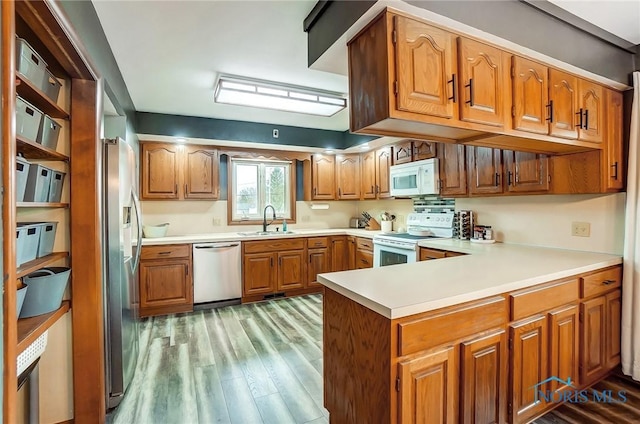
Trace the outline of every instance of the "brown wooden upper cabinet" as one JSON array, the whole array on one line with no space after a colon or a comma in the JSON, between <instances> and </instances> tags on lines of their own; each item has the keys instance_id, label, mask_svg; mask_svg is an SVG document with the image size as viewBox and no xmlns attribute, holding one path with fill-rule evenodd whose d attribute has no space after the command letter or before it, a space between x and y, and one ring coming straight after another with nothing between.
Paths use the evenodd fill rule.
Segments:
<instances>
[{"instance_id":1,"label":"brown wooden upper cabinet","mask_svg":"<svg viewBox=\"0 0 640 424\"><path fill-rule=\"evenodd\" d=\"M602 162L603 166L602 174L604 179L603 185L604 191L618 191L624 189L624 185L625 165L623 153L623 97L621 93L611 90L606 90L607 94L606 108L607 118L606 116L607 130L606 149L603 150L604 158Z\"/></svg>"},{"instance_id":2,"label":"brown wooden upper cabinet","mask_svg":"<svg viewBox=\"0 0 640 424\"><path fill-rule=\"evenodd\" d=\"M392 153L395 149L390 146L389 146L361 154L361 199L381 199L390 197L390 167L392 163Z\"/></svg>"},{"instance_id":3,"label":"brown wooden upper cabinet","mask_svg":"<svg viewBox=\"0 0 640 424\"><path fill-rule=\"evenodd\" d=\"M314 154L312 157L312 199L317 200L334 200L336 197L335 170L335 156L331 155Z\"/></svg>"},{"instance_id":4,"label":"brown wooden upper cabinet","mask_svg":"<svg viewBox=\"0 0 640 424\"><path fill-rule=\"evenodd\" d=\"M542 154L526 152L503 151L505 165L506 179L506 188L508 192L525 192L540 191L542 192L549 191L549 182L548 157Z\"/></svg>"},{"instance_id":5,"label":"brown wooden upper cabinet","mask_svg":"<svg viewBox=\"0 0 640 424\"><path fill-rule=\"evenodd\" d=\"M467 195L467 179L465 157L465 146L458 144L442 143L437 147L439 161L440 179L440 196L446 196Z\"/></svg>"},{"instance_id":6,"label":"brown wooden upper cabinet","mask_svg":"<svg viewBox=\"0 0 640 424\"><path fill-rule=\"evenodd\" d=\"M578 137L577 128L577 122L575 113L578 111L577 100L577 88L578 82L576 77L561 71L551 68L549 71L549 112L551 117L549 134L553 136L575 139Z\"/></svg>"},{"instance_id":7,"label":"brown wooden upper cabinet","mask_svg":"<svg viewBox=\"0 0 640 424\"><path fill-rule=\"evenodd\" d=\"M467 146L467 171L469 179L469 194L495 194L503 192L502 179L502 167L501 150L485 147Z\"/></svg>"},{"instance_id":8,"label":"brown wooden upper cabinet","mask_svg":"<svg viewBox=\"0 0 640 424\"><path fill-rule=\"evenodd\" d=\"M419 21L402 16L395 16L396 47L397 91L397 109L427 115L451 118L455 116L454 104L455 100L455 63L454 44L455 36L449 32L430 26Z\"/></svg>"},{"instance_id":9,"label":"brown wooden upper cabinet","mask_svg":"<svg viewBox=\"0 0 640 424\"><path fill-rule=\"evenodd\" d=\"M393 164L395 165L437 157L436 147L437 143L424 140L404 140L404 141L393 146Z\"/></svg>"},{"instance_id":10,"label":"brown wooden upper cabinet","mask_svg":"<svg viewBox=\"0 0 640 424\"><path fill-rule=\"evenodd\" d=\"M361 191L360 176L360 154L349 154L347 155L336 155L336 179L337 199L354 200L359 200Z\"/></svg>"},{"instance_id":11,"label":"brown wooden upper cabinet","mask_svg":"<svg viewBox=\"0 0 640 424\"><path fill-rule=\"evenodd\" d=\"M533 61L522 58L517 56L513 56L512 65L513 91L513 106L512 110L513 120L513 128L519 130L543 134L548 134L549 130L549 108L548 67Z\"/></svg>"},{"instance_id":12,"label":"brown wooden upper cabinet","mask_svg":"<svg viewBox=\"0 0 640 424\"><path fill-rule=\"evenodd\" d=\"M460 75L459 89L460 93L460 120L501 127L504 123L504 97L503 89L506 70L503 65L505 52L489 45L461 37L458 40L458 53L459 57L458 64Z\"/></svg>"},{"instance_id":13,"label":"brown wooden upper cabinet","mask_svg":"<svg viewBox=\"0 0 640 424\"><path fill-rule=\"evenodd\" d=\"M578 121L578 139L596 143L602 143L604 134L604 123L603 119L604 113L604 106L603 87L597 84L581 79L578 80L578 112L579 116Z\"/></svg>"},{"instance_id":14,"label":"brown wooden upper cabinet","mask_svg":"<svg viewBox=\"0 0 640 424\"><path fill-rule=\"evenodd\" d=\"M218 198L219 192L219 162L218 151L214 148L207 146L180 145L167 143L141 143L141 150L141 200L170 200L199 199L214 200Z\"/></svg>"}]
</instances>

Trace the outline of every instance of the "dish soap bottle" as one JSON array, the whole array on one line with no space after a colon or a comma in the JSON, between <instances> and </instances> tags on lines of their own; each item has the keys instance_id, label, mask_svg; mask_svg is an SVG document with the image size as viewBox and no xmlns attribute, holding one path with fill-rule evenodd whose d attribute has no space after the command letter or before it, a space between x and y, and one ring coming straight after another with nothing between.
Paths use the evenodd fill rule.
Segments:
<instances>
[{"instance_id":1,"label":"dish soap bottle","mask_svg":"<svg viewBox=\"0 0 640 424\"><path fill-rule=\"evenodd\" d=\"M287 232L287 223L285 219L283 219L282 226L283 232Z\"/></svg>"}]
</instances>

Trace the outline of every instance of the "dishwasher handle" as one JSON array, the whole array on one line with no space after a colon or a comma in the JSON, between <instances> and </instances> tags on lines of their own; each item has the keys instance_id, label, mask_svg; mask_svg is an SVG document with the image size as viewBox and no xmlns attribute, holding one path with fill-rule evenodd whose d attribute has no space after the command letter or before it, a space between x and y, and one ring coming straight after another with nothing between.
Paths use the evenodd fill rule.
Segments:
<instances>
[{"instance_id":1,"label":"dishwasher handle","mask_svg":"<svg viewBox=\"0 0 640 424\"><path fill-rule=\"evenodd\" d=\"M196 249L216 249L234 247L240 246L239 242L234 244L214 245L197 245L193 247Z\"/></svg>"}]
</instances>

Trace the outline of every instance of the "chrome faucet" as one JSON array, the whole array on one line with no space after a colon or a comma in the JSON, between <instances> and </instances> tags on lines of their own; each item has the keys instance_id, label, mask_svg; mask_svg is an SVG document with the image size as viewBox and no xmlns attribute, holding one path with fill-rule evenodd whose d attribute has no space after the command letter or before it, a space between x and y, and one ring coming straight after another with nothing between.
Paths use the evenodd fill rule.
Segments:
<instances>
[{"instance_id":1,"label":"chrome faucet","mask_svg":"<svg viewBox=\"0 0 640 424\"><path fill-rule=\"evenodd\" d=\"M275 219L276 221L276 213L275 208L271 205L270 204L265 206L263 213L263 232L267 232L267 226L271 224ZM273 216L271 221L268 225L267 222L266 214L268 208L271 208L273 212Z\"/></svg>"}]
</instances>

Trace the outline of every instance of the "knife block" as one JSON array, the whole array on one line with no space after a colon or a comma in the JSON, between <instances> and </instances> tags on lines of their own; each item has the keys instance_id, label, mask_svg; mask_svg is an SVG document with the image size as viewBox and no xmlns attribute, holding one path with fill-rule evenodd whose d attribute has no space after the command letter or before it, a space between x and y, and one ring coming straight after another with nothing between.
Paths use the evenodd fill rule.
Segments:
<instances>
[{"instance_id":1,"label":"knife block","mask_svg":"<svg viewBox=\"0 0 640 424\"><path fill-rule=\"evenodd\" d=\"M368 222L367 226L364 228L367 230L380 230L381 228L381 227L377 220L373 218L371 218Z\"/></svg>"}]
</instances>

